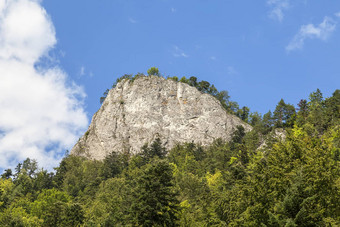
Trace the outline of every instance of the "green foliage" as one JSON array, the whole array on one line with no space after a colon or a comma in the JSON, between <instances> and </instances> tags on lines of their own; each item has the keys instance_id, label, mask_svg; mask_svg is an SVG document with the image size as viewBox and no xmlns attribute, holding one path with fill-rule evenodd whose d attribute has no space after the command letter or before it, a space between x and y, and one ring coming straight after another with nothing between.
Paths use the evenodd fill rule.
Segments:
<instances>
[{"instance_id":1,"label":"green foliage","mask_svg":"<svg viewBox=\"0 0 340 227\"><path fill-rule=\"evenodd\" d=\"M103 164L101 174L102 175L104 179L108 179L117 176L128 166L129 154L125 153L121 153L113 152L107 156L106 157L103 162Z\"/></svg>"},{"instance_id":2,"label":"green foliage","mask_svg":"<svg viewBox=\"0 0 340 227\"><path fill-rule=\"evenodd\" d=\"M44 224L48 226L57 226L61 224L63 220L63 216L67 206L67 204L70 200L70 198L65 192L61 192L55 189L51 189L49 190L45 190L40 193L37 199L32 203L30 208L32 215L39 217L39 218L44 220Z\"/></svg>"},{"instance_id":3,"label":"green foliage","mask_svg":"<svg viewBox=\"0 0 340 227\"><path fill-rule=\"evenodd\" d=\"M243 121L248 122L249 120L250 109L247 107L246 106L242 107L242 108L238 110L237 115L237 116L243 120Z\"/></svg>"},{"instance_id":4,"label":"green foliage","mask_svg":"<svg viewBox=\"0 0 340 227\"><path fill-rule=\"evenodd\" d=\"M215 86L207 81L201 80L203 81L198 81L197 77L191 76L189 79L184 76L180 79L176 76L171 77L169 76L166 78L173 81L185 83L196 88L201 92L209 94L213 96L220 101L221 105L230 113L239 116L243 120L247 122L249 117L250 111L248 107L244 107L241 109L239 109L239 105L234 101L229 100L230 96L229 96L227 91L218 91ZM139 73L134 76L131 74L126 74L116 80L116 81L112 86L114 89L118 83L123 80L128 80L132 83L135 79L146 75ZM148 76L161 76L161 75L157 67L151 67L147 72ZM102 104L107 96L109 91L108 88L100 99L100 103ZM124 103L120 100L121 104Z\"/></svg>"},{"instance_id":5,"label":"green foliage","mask_svg":"<svg viewBox=\"0 0 340 227\"><path fill-rule=\"evenodd\" d=\"M299 109L298 107L297 120L297 122L296 122L298 126L301 126L306 123L308 115L308 109L307 100L303 99L302 98L298 104Z\"/></svg>"},{"instance_id":6,"label":"green foliage","mask_svg":"<svg viewBox=\"0 0 340 227\"><path fill-rule=\"evenodd\" d=\"M156 157L161 158L161 159L164 158L167 152L165 148L162 145L160 138L156 138L153 143L149 146L146 144L142 147L142 151L141 151L140 155L145 163L150 162L150 160L151 160Z\"/></svg>"},{"instance_id":7,"label":"green foliage","mask_svg":"<svg viewBox=\"0 0 340 227\"><path fill-rule=\"evenodd\" d=\"M116 79L116 81L112 86L112 88L115 88L118 83L124 80L131 80L135 77L131 74L124 74L124 75ZM139 77L139 74L135 75L137 76L138 75Z\"/></svg>"},{"instance_id":8,"label":"green foliage","mask_svg":"<svg viewBox=\"0 0 340 227\"><path fill-rule=\"evenodd\" d=\"M227 91L220 91L222 92L218 92L216 95L216 97L221 103L225 108L227 108L227 104L229 101L230 96L229 96Z\"/></svg>"},{"instance_id":9,"label":"green foliage","mask_svg":"<svg viewBox=\"0 0 340 227\"><path fill-rule=\"evenodd\" d=\"M176 198L176 194L173 190L173 176L171 166L167 161L156 161L147 165L140 176L135 179L135 188L132 190L133 200L131 207L132 218L134 223L141 226L175 226L175 222L177 219L178 207L179 203Z\"/></svg>"},{"instance_id":10,"label":"green foliage","mask_svg":"<svg viewBox=\"0 0 340 227\"><path fill-rule=\"evenodd\" d=\"M85 158L76 156L68 156L65 161L65 165L66 171L63 175L63 179L62 181L61 188L72 196L81 198L85 200L89 197L93 197L95 195L96 191L100 184L102 178L101 171L103 163L99 161L94 161L86 160Z\"/></svg>"},{"instance_id":11,"label":"green foliage","mask_svg":"<svg viewBox=\"0 0 340 227\"><path fill-rule=\"evenodd\" d=\"M271 111L268 111L267 113L263 115L263 116L261 131L264 134L266 134L272 130L274 125L274 119Z\"/></svg>"},{"instance_id":12,"label":"green foliage","mask_svg":"<svg viewBox=\"0 0 340 227\"><path fill-rule=\"evenodd\" d=\"M102 97L100 97L100 104L102 104L105 100L109 92L109 89L105 89L107 90L104 92Z\"/></svg>"},{"instance_id":13,"label":"green foliage","mask_svg":"<svg viewBox=\"0 0 340 227\"><path fill-rule=\"evenodd\" d=\"M0 179L0 211L7 207L9 204L12 196L12 192L15 186L14 185L11 179Z\"/></svg>"},{"instance_id":14,"label":"green foliage","mask_svg":"<svg viewBox=\"0 0 340 227\"><path fill-rule=\"evenodd\" d=\"M173 76L175 77L167 77L167 79L172 80L178 82L179 81L177 76Z\"/></svg>"},{"instance_id":15,"label":"green foliage","mask_svg":"<svg viewBox=\"0 0 340 227\"><path fill-rule=\"evenodd\" d=\"M179 144L169 151L163 147L160 138L142 147L140 154L130 154L119 151L113 152L102 161L89 160L82 157L67 155L55 169L55 174L42 169L38 169L36 161L28 159L18 164L14 171L6 169L0 179L0 226L340 226L340 90L336 90L330 98L323 98L321 91L317 90L310 95L310 100L300 100L296 115L294 106L285 103L282 99L276 107L274 113L270 111L262 116L258 113L251 113L247 107L237 110L236 115L253 125L253 131L247 132L242 126L236 127L229 142L218 139L208 146L203 146L193 143ZM229 101L228 92L219 92L210 84L200 82L194 77L180 79L192 86L200 86L201 91L217 96L226 108L237 108ZM281 132L287 135L285 139L277 139L276 132Z\"/></svg>"},{"instance_id":16,"label":"green foliage","mask_svg":"<svg viewBox=\"0 0 340 227\"><path fill-rule=\"evenodd\" d=\"M38 218L39 217L29 215L25 210L23 207L13 207L15 208L10 208L5 210L5 211L0 213L0 225L4 227L17 226L42 226L43 220Z\"/></svg>"},{"instance_id":17,"label":"green foliage","mask_svg":"<svg viewBox=\"0 0 340 227\"><path fill-rule=\"evenodd\" d=\"M130 201L130 188L129 188L125 178L114 177L102 182L94 199L89 205L86 211L86 221L90 226L93 225L99 224L103 226L122 226L130 221L129 217Z\"/></svg>"},{"instance_id":18,"label":"green foliage","mask_svg":"<svg viewBox=\"0 0 340 227\"><path fill-rule=\"evenodd\" d=\"M277 128L287 127L291 127L294 123L295 119L295 108L294 106L290 104L286 104L282 98L277 105L274 112L273 119L275 123L274 123Z\"/></svg>"},{"instance_id":19,"label":"green foliage","mask_svg":"<svg viewBox=\"0 0 340 227\"><path fill-rule=\"evenodd\" d=\"M82 207L78 204L72 202L70 196L66 192L62 192L55 189L50 189L48 190L43 190L39 195L37 199L32 203L30 208L31 214L43 220L43 226L78 226L83 223L84 217Z\"/></svg>"},{"instance_id":20,"label":"green foliage","mask_svg":"<svg viewBox=\"0 0 340 227\"><path fill-rule=\"evenodd\" d=\"M10 169L6 169L2 175L1 176L2 179L8 179L12 176L13 176L12 170Z\"/></svg>"},{"instance_id":21,"label":"green foliage","mask_svg":"<svg viewBox=\"0 0 340 227\"><path fill-rule=\"evenodd\" d=\"M184 76L178 81L180 82L189 84L189 80Z\"/></svg>"},{"instance_id":22,"label":"green foliage","mask_svg":"<svg viewBox=\"0 0 340 227\"><path fill-rule=\"evenodd\" d=\"M151 75L156 76L160 76L160 74L158 68L154 67L151 67L151 68L147 70L148 75L151 76Z\"/></svg>"},{"instance_id":23,"label":"green foliage","mask_svg":"<svg viewBox=\"0 0 340 227\"><path fill-rule=\"evenodd\" d=\"M44 189L52 189L54 186L55 185L53 181L54 175L53 173L49 173L49 172L45 170L42 170L37 173L35 178L33 182L33 185L34 191L41 191Z\"/></svg>"}]
</instances>

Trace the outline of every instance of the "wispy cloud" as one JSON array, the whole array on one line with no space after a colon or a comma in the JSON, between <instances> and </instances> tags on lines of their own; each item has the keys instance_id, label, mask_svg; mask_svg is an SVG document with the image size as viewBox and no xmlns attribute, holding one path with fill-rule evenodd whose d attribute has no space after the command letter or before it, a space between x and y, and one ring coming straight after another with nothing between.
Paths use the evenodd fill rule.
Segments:
<instances>
[{"instance_id":1,"label":"wispy cloud","mask_svg":"<svg viewBox=\"0 0 340 227\"><path fill-rule=\"evenodd\" d=\"M86 68L85 66L81 66L79 70L78 77L79 78L81 78L85 76L92 77L94 76L93 72L92 72L87 69Z\"/></svg>"},{"instance_id":2,"label":"wispy cloud","mask_svg":"<svg viewBox=\"0 0 340 227\"><path fill-rule=\"evenodd\" d=\"M340 12L338 12L336 13L335 14L336 17L340 17Z\"/></svg>"},{"instance_id":3,"label":"wispy cloud","mask_svg":"<svg viewBox=\"0 0 340 227\"><path fill-rule=\"evenodd\" d=\"M227 70L228 75L237 75L238 73L238 72L233 66L229 66L228 65Z\"/></svg>"},{"instance_id":4,"label":"wispy cloud","mask_svg":"<svg viewBox=\"0 0 340 227\"><path fill-rule=\"evenodd\" d=\"M273 19L275 19L281 22L283 20L284 16L284 11L288 9L290 6L290 1L288 0L267 0L267 4L271 7L271 11L269 13L269 17Z\"/></svg>"},{"instance_id":5,"label":"wispy cloud","mask_svg":"<svg viewBox=\"0 0 340 227\"><path fill-rule=\"evenodd\" d=\"M214 61L217 59L215 56L211 56L210 59Z\"/></svg>"},{"instance_id":6,"label":"wispy cloud","mask_svg":"<svg viewBox=\"0 0 340 227\"><path fill-rule=\"evenodd\" d=\"M80 78L81 77L85 75L85 67L83 66L81 66L79 74Z\"/></svg>"},{"instance_id":7,"label":"wispy cloud","mask_svg":"<svg viewBox=\"0 0 340 227\"><path fill-rule=\"evenodd\" d=\"M130 17L128 18L130 19L128 19L130 23L133 23L134 24L138 22L138 21Z\"/></svg>"},{"instance_id":8,"label":"wispy cloud","mask_svg":"<svg viewBox=\"0 0 340 227\"><path fill-rule=\"evenodd\" d=\"M308 39L319 39L323 41L326 41L333 32L335 31L336 27L336 23L333 19L329 17L325 17L323 21L318 25L311 24L303 25L301 27L299 31L294 37L291 41L286 47L286 51L290 52L291 51L303 48L305 40Z\"/></svg>"},{"instance_id":9,"label":"wispy cloud","mask_svg":"<svg viewBox=\"0 0 340 227\"><path fill-rule=\"evenodd\" d=\"M69 84L67 75L59 66L42 65L38 67L40 61L45 58L56 43L55 30L52 22L44 9L37 0L9 0L0 2L0 75L1 79L0 86L0 168L7 168L15 166L17 162L29 157L37 160L42 167L50 169L58 164L65 150L71 148L88 125L87 117L83 108L83 101L85 94L82 88L73 83Z\"/></svg>"},{"instance_id":10,"label":"wispy cloud","mask_svg":"<svg viewBox=\"0 0 340 227\"><path fill-rule=\"evenodd\" d=\"M187 58L189 57L183 50L178 47L179 46L174 45L173 56L176 57L183 57Z\"/></svg>"},{"instance_id":11,"label":"wispy cloud","mask_svg":"<svg viewBox=\"0 0 340 227\"><path fill-rule=\"evenodd\" d=\"M178 10L172 7L171 10L172 13L174 13Z\"/></svg>"}]
</instances>

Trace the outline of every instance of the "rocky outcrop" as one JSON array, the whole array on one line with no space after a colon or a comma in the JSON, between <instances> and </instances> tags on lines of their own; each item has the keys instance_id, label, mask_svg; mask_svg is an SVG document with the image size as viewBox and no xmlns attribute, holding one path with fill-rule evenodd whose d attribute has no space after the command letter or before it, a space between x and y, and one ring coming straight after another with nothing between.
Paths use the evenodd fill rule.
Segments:
<instances>
[{"instance_id":1,"label":"rocky outcrop","mask_svg":"<svg viewBox=\"0 0 340 227\"><path fill-rule=\"evenodd\" d=\"M265 136L261 135L261 142L257 149L258 150L264 150L264 152L266 148L271 147L272 143L277 142L283 142L285 141L287 136L287 132L285 129L281 128L276 128L267 135Z\"/></svg>"},{"instance_id":2,"label":"rocky outcrop","mask_svg":"<svg viewBox=\"0 0 340 227\"><path fill-rule=\"evenodd\" d=\"M115 88L110 90L106 98L98 112L93 116L92 121L87 132L80 139L71 151L71 154L82 155L94 159L103 159L105 156L113 151L128 151L136 154L144 144L152 142L155 138L159 137L166 148L172 148L176 143L191 142L195 142L204 145L211 143L214 139L219 138L226 140L230 140L232 133L237 125L242 125L248 132L252 127L245 123L235 116L227 113L218 100L211 95L202 93L195 88L183 83L165 79L161 77L153 76L142 76L133 81L126 79L118 83Z\"/></svg>"}]
</instances>

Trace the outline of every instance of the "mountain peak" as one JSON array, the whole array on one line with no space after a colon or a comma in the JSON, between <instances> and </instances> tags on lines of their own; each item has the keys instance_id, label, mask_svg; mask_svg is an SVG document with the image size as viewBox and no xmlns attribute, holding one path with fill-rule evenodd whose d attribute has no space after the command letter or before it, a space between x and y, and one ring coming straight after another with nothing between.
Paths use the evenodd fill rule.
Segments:
<instances>
[{"instance_id":1,"label":"mountain peak","mask_svg":"<svg viewBox=\"0 0 340 227\"><path fill-rule=\"evenodd\" d=\"M194 87L184 83L157 76L140 76L132 80L126 79L121 80L114 88L110 90L101 107L97 113L93 116L92 121L87 132L80 138L78 142L71 151L71 154L81 155L89 158L102 160L107 155L114 151L119 152L124 152L138 153L145 143L150 143L157 138L160 138L164 146L169 149L173 147L178 143L191 142L199 143L204 146L212 143L215 139L220 138L227 141L231 139L231 135L238 125L242 125L246 131L252 130L250 126L237 117L227 112L216 98L211 95L201 92Z\"/></svg>"}]
</instances>

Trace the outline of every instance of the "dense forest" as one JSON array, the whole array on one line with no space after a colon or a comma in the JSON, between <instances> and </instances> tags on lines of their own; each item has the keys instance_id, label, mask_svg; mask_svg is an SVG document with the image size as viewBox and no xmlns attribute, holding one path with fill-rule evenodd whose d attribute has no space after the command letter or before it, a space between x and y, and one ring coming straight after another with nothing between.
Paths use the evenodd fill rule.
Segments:
<instances>
[{"instance_id":1,"label":"dense forest","mask_svg":"<svg viewBox=\"0 0 340 227\"><path fill-rule=\"evenodd\" d=\"M230 101L227 92L218 92L214 86L205 81L198 82L195 77L185 78L168 77L168 79L184 82L216 97L227 110L236 115L253 126L253 130L246 133L241 125L234 131L231 141L227 142L217 139L210 146L204 147L194 143L180 144L170 150L166 150L159 139L142 147L140 153L136 155L114 151L102 161L90 160L80 156L66 155L53 173L39 168L36 161L28 158L13 170L8 169L3 172L0 181L0 226L257 226L340 226L340 90L336 90L331 97L324 98L320 90L311 93L308 100L302 100L297 104L297 108L281 99L274 110L265 114L253 113L246 107L239 108L237 103ZM154 75L159 74L157 69L148 73ZM126 75L124 78L134 79Z\"/></svg>"}]
</instances>

